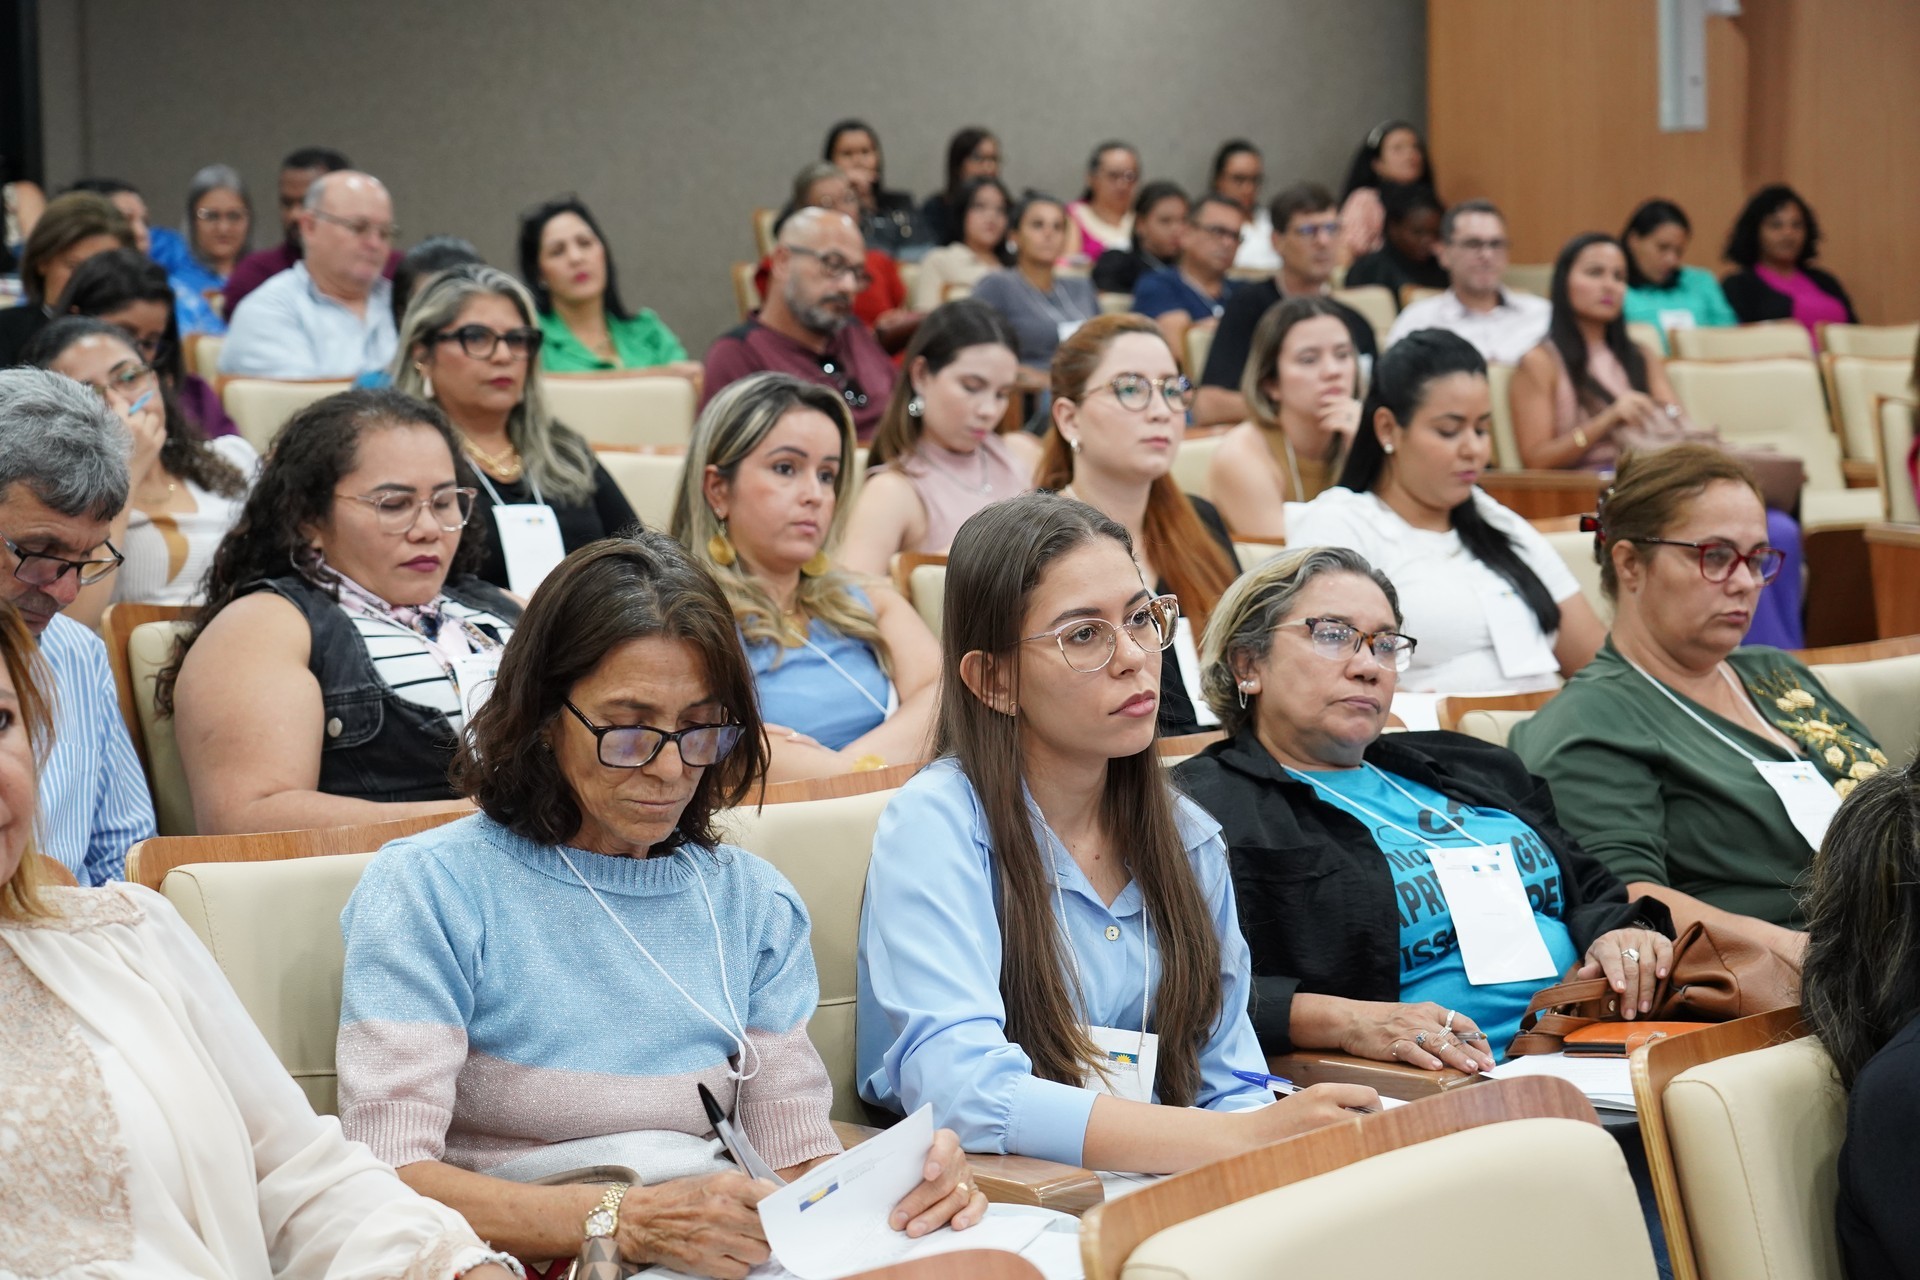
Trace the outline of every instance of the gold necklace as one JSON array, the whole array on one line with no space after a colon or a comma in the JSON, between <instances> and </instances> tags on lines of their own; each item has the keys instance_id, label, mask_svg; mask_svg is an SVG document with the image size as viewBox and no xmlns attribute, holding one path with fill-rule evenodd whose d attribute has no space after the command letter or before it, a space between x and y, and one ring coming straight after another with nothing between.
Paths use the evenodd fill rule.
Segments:
<instances>
[{"instance_id":1,"label":"gold necklace","mask_svg":"<svg viewBox=\"0 0 1920 1280\"><path fill-rule=\"evenodd\" d=\"M520 479L524 472L524 463L515 447L509 442L503 454L494 454L483 449L463 433L461 437L463 448L470 457L496 478L507 483L512 483Z\"/></svg>"}]
</instances>

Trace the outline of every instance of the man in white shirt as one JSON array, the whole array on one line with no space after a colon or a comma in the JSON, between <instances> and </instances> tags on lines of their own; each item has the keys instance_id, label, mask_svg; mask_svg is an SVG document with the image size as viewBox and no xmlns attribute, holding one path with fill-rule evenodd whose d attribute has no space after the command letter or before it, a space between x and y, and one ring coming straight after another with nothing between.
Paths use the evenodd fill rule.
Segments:
<instances>
[{"instance_id":1,"label":"man in white shirt","mask_svg":"<svg viewBox=\"0 0 1920 1280\"><path fill-rule=\"evenodd\" d=\"M299 220L304 259L251 292L233 314L220 358L223 375L287 379L349 379L387 365L398 343L390 305L391 285L382 275L397 234L390 196L376 177L345 169L316 178L307 191Z\"/></svg>"},{"instance_id":2,"label":"man in white shirt","mask_svg":"<svg viewBox=\"0 0 1920 1280\"><path fill-rule=\"evenodd\" d=\"M1437 257L1448 273L1451 286L1446 292L1411 304L1400 313L1386 339L1388 348L1415 329L1441 328L1453 331L1474 345L1487 361L1514 365L1546 336L1552 313L1551 303L1535 295L1504 288L1501 282L1509 263L1509 241L1503 216L1489 200L1470 200L1451 207L1442 219Z\"/></svg>"}]
</instances>

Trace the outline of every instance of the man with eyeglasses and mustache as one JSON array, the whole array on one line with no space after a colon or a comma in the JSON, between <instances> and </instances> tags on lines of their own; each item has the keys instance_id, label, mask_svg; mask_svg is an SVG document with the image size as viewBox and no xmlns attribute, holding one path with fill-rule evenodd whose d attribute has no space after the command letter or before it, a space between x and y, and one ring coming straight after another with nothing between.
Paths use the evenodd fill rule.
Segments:
<instances>
[{"instance_id":1,"label":"man with eyeglasses and mustache","mask_svg":"<svg viewBox=\"0 0 1920 1280\"><path fill-rule=\"evenodd\" d=\"M1504 287L1501 280L1509 264L1509 242L1504 218L1492 201L1472 200L1453 205L1442 218L1436 255L1448 274L1451 287L1444 293L1415 302L1401 312L1386 339L1389 347L1408 333L1427 328L1446 328L1473 344L1488 362L1516 364L1546 336L1553 309L1545 298Z\"/></svg>"},{"instance_id":2,"label":"man with eyeglasses and mustache","mask_svg":"<svg viewBox=\"0 0 1920 1280\"><path fill-rule=\"evenodd\" d=\"M832 389L846 402L861 441L871 438L891 394L898 371L871 332L853 319L852 298L866 286L865 245L855 222L844 214L821 208L807 208L794 213L782 227L770 264L765 301L754 317L714 341L704 357L704 403L733 381L761 371L783 372Z\"/></svg>"},{"instance_id":3,"label":"man with eyeglasses and mustache","mask_svg":"<svg viewBox=\"0 0 1920 1280\"><path fill-rule=\"evenodd\" d=\"M55 708L54 741L38 775L38 794L45 838L39 850L66 866L83 886L122 878L128 846L155 835L154 807L122 715L104 644L93 631L63 614L84 587L115 571L121 557L106 539L110 524L128 502L130 433L90 387L52 372L22 368L0 372L0 599L19 611L52 674Z\"/></svg>"},{"instance_id":4,"label":"man with eyeglasses and mustache","mask_svg":"<svg viewBox=\"0 0 1920 1280\"><path fill-rule=\"evenodd\" d=\"M221 357L222 374L280 379L351 379L390 362L398 341L391 309L391 285L383 274L398 233L385 185L369 174L346 170L318 176L307 190L299 219L303 260L253 291L232 315Z\"/></svg>"}]
</instances>

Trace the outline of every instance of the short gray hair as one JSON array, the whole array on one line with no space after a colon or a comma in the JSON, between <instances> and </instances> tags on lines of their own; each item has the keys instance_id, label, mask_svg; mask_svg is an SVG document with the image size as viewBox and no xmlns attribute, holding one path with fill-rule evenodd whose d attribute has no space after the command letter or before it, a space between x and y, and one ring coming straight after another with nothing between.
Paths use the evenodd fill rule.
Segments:
<instances>
[{"instance_id":1,"label":"short gray hair","mask_svg":"<svg viewBox=\"0 0 1920 1280\"><path fill-rule=\"evenodd\" d=\"M186 198L186 222L182 232L190 246L195 244L195 211L200 200L212 191L225 189L233 191L242 201L249 214L248 234L241 248L242 255L251 248L253 208L250 195L240 174L230 165L216 163L202 167L191 177Z\"/></svg>"},{"instance_id":2,"label":"short gray hair","mask_svg":"<svg viewBox=\"0 0 1920 1280\"><path fill-rule=\"evenodd\" d=\"M99 520L112 520L127 504L130 483L128 468L131 438L126 427L91 388L62 375L41 369L17 368L0 371L0 502L9 498L13 484L22 484L45 505L62 516L86 516Z\"/></svg>"},{"instance_id":3,"label":"short gray hair","mask_svg":"<svg viewBox=\"0 0 1920 1280\"><path fill-rule=\"evenodd\" d=\"M1252 707L1242 706L1234 663L1243 655L1255 662L1263 661L1271 651L1274 631L1289 615L1300 593L1317 577L1340 572L1368 578L1381 588L1391 608L1396 628L1404 623L1397 592L1389 578L1358 552L1348 548L1327 546L1288 549L1241 575L1222 595L1211 615L1200 647L1202 695L1229 734L1235 733L1252 718Z\"/></svg>"}]
</instances>

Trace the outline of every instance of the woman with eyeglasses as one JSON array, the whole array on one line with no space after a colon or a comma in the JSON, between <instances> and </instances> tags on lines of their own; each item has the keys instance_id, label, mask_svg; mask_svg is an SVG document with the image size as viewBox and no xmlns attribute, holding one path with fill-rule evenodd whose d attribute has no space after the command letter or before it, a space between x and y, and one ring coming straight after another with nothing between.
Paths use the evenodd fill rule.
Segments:
<instances>
[{"instance_id":1,"label":"woman with eyeglasses","mask_svg":"<svg viewBox=\"0 0 1920 1280\"><path fill-rule=\"evenodd\" d=\"M234 524L260 460L251 445L235 434L210 443L183 414L170 390L122 328L93 317L63 316L44 328L29 345L25 362L90 385L126 424L132 437L127 505L112 523L106 540L125 557L117 572L99 583L84 588L66 615L94 627L110 602L188 605L203 599L204 580L218 548Z\"/></svg>"},{"instance_id":2,"label":"woman with eyeglasses","mask_svg":"<svg viewBox=\"0 0 1920 1280\"><path fill-rule=\"evenodd\" d=\"M439 409L401 391L353 390L324 398L294 414L269 456L236 522L215 555L202 606L158 682L157 705L172 718L200 834L291 830L368 823L461 808L447 777L469 707L482 697L522 606L472 573L485 534L467 527L476 492L461 480L458 438Z\"/></svg>"},{"instance_id":3,"label":"woman with eyeglasses","mask_svg":"<svg viewBox=\"0 0 1920 1280\"><path fill-rule=\"evenodd\" d=\"M1504 1056L1535 993L1578 964L1578 977L1607 977L1628 1020L1645 1015L1670 961L1671 920L1658 901L1629 902L1623 885L1561 829L1548 791L1506 750L1452 732L1384 733L1396 683L1419 645L1404 632L1395 585L1355 551L1331 546L1289 550L1246 573L1223 597L1207 630L1202 657L1206 695L1230 736L1174 769L1174 783L1222 824L1244 934L1252 953L1254 1027L1264 1052L1336 1051L1433 1070L1483 1071ZM1475 859L1526 893L1525 903L1484 919L1469 897Z\"/></svg>"},{"instance_id":4,"label":"woman with eyeglasses","mask_svg":"<svg viewBox=\"0 0 1920 1280\"><path fill-rule=\"evenodd\" d=\"M806 1026L819 997L806 908L784 876L757 856L721 841L720 812L752 801L768 759L753 679L726 595L697 562L663 533L644 532L583 547L561 564L528 608L456 766L456 783L482 812L387 845L369 865L346 908L339 1053L341 1125L416 1190L456 1209L492 1244L535 1264L554 1259L669 1265L678 1273L739 1278L770 1254L755 1206L773 1187L728 1163L698 1093L707 1089L767 1165L790 1178L841 1148L829 1118L833 1088ZM895 1206L895 1222L911 1235L977 1223L987 1208L951 1133L937 1134L928 1158L932 1171ZM599 1164L635 1169L642 1183L530 1185L540 1178Z\"/></svg>"},{"instance_id":5,"label":"woman with eyeglasses","mask_svg":"<svg viewBox=\"0 0 1920 1280\"><path fill-rule=\"evenodd\" d=\"M1085 502L1125 529L1144 576L1158 594L1176 597L1181 616L1171 653L1159 665L1158 725L1163 736L1185 735L1212 724L1197 698L1197 638L1218 598L1237 573L1237 562L1226 526L1208 500L1184 494L1171 473L1193 392L1156 324L1139 315L1098 316L1061 345L1053 357L1051 423L1035 478L1036 486Z\"/></svg>"},{"instance_id":6,"label":"woman with eyeglasses","mask_svg":"<svg viewBox=\"0 0 1920 1280\"><path fill-rule=\"evenodd\" d=\"M1012 238L1016 258L1012 267L986 275L974 288L971 296L996 308L1012 326L1018 338L1023 390L1044 391L1048 383L1048 370L1058 345L1099 312L1097 296L1090 279L1058 275L1055 269L1069 234L1065 208L1053 197L1030 193L1015 210Z\"/></svg>"},{"instance_id":7,"label":"woman with eyeglasses","mask_svg":"<svg viewBox=\"0 0 1920 1280\"><path fill-rule=\"evenodd\" d=\"M1264 1085L1240 1077L1265 1068L1247 1013L1250 971L1217 822L1171 787L1154 749L1163 652L1173 639L1178 603L1149 589L1126 529L1085 503L1040 493L990 505L961 527L949 558L936 761L900 790L879 821L863 902L859 954L858 1078L861 1096L878 1107L907 1114L928 1103L968 1150L1031 1156L1110 1171L1174 1173L1345 1118L1344 1108L1377 1105L1371 1088L1323 1084L1276 1103Z\"/></svg>"},{"instance_id":8,"label":"woman with eyeglasses","mask_svg":"<svg viewBox=\"0 0 1920 1280\"><path fill-rule=\"evenodd\" d=\"M185 233L179 238L154 234L152 257L166 269L173 289L182 333L223 334L227 328L223 310L225 285L239 259L250 251L253 220L252 205L243 181L235 169L222 163L203 167L193 175L187 191Z\"/></svg>"},{"instance_id":9,"label":"woman with eyeglasses","mask_svg":"<svg viewBox=\"0 0 1920 1280\"><path fill-rule=\"evenodd\" d=\"M1142 173L1138 153L1124 141L1110 140L1101 142L1089 156L1083 193L1064 208L1071 234L1060 256L1063 260L1078 263L1092 263L1108 250L1130 251L1133 247L1134 197Z\"/></svg>"},{"instance_id":10,"label":"woman with eyeglasses","mask_svg":"<svg viewBox=\"0 0 1920 1280\"><path fill-rule=\"evenodd\" d=\"M1805 942L1801 883L1838 800L1888 762L1871 736L1798 659L1776 648L1742 645L1761 593L1780 571L1784 556L1769 541L1765 511L1753 474L1713 445L1683 444L1625 458L1595 520L1602 589L1615 606L1611 635L1591 664L1511 736L1513 750L1550 785L1567 828L1635 892L1656 892L1682 918L1735 928L1795 959Z\"/></svg>"},{"instance_id":11,"label":"woman with eyeglasses","mask_svg":"<svg viewBox=\"0 0 1920 1280\"><path fill-rule=\"evenodd\" d=\"M1398 585L1409 628L1423 640L1399 686L1423 694L1509 693L1553 688L1592 659L1605 631L1565 562L1530 523L1477 488L1491 455L1492 421L1485 361L1469 342L1448 330L1417 330L1387 349L1375 365L1369 394L1337 485L1287 516L1287 539L1292 546L1342 546L1359 552Z\"/></svg>"},{"instance_id":12,"label":"woman with eyeglasses","mask_svg":"<svg viewBox=\"0 0 1920 1280\"><path fill-rule=\"evenodd\" d=\"M837 562L856 466L852 420L845 400L832 389L782 373L759 373L730 383L711 399L694 426L672 520L672 534L712 573L727 595L745 646L771 745L769 781L855 772L926 759L937 672L937 642L909 603L882 581L855 577Z\"/></svg>"},{"instance_id":13,"label":"woman with eyeglasses","mask_svg":"<svg viewBox=\"0 0 1920 1280\"><path fill-rule=\"evenodd\" d=\"M576 196L568 195L546 202L521 217L517 258L522 278L535 301L539 324L547 338L540 355L548 373L580 373L618 370L686 377L697 382L700 368L656 313L648 308L631 309L622 301L613 257L589 208Z\"/></svg>"},{"instance_id":14,"label":"woman with eyeglasses","mask_svg":"<svg viewBox=\"0 0 1920 1280\"><path fill-rule=\"evenodd\" d=\"M546 573L570 551L638 524L628 501L582 437L552 417L544 395L539 357L544 341L531 294L507 273L484 265L460 265L430 278L407 309L391 374L396 389L436 403L451 422L478 493L473 512L485 533L477 576L528 600Z\"/></svg>"}]
</instances>

